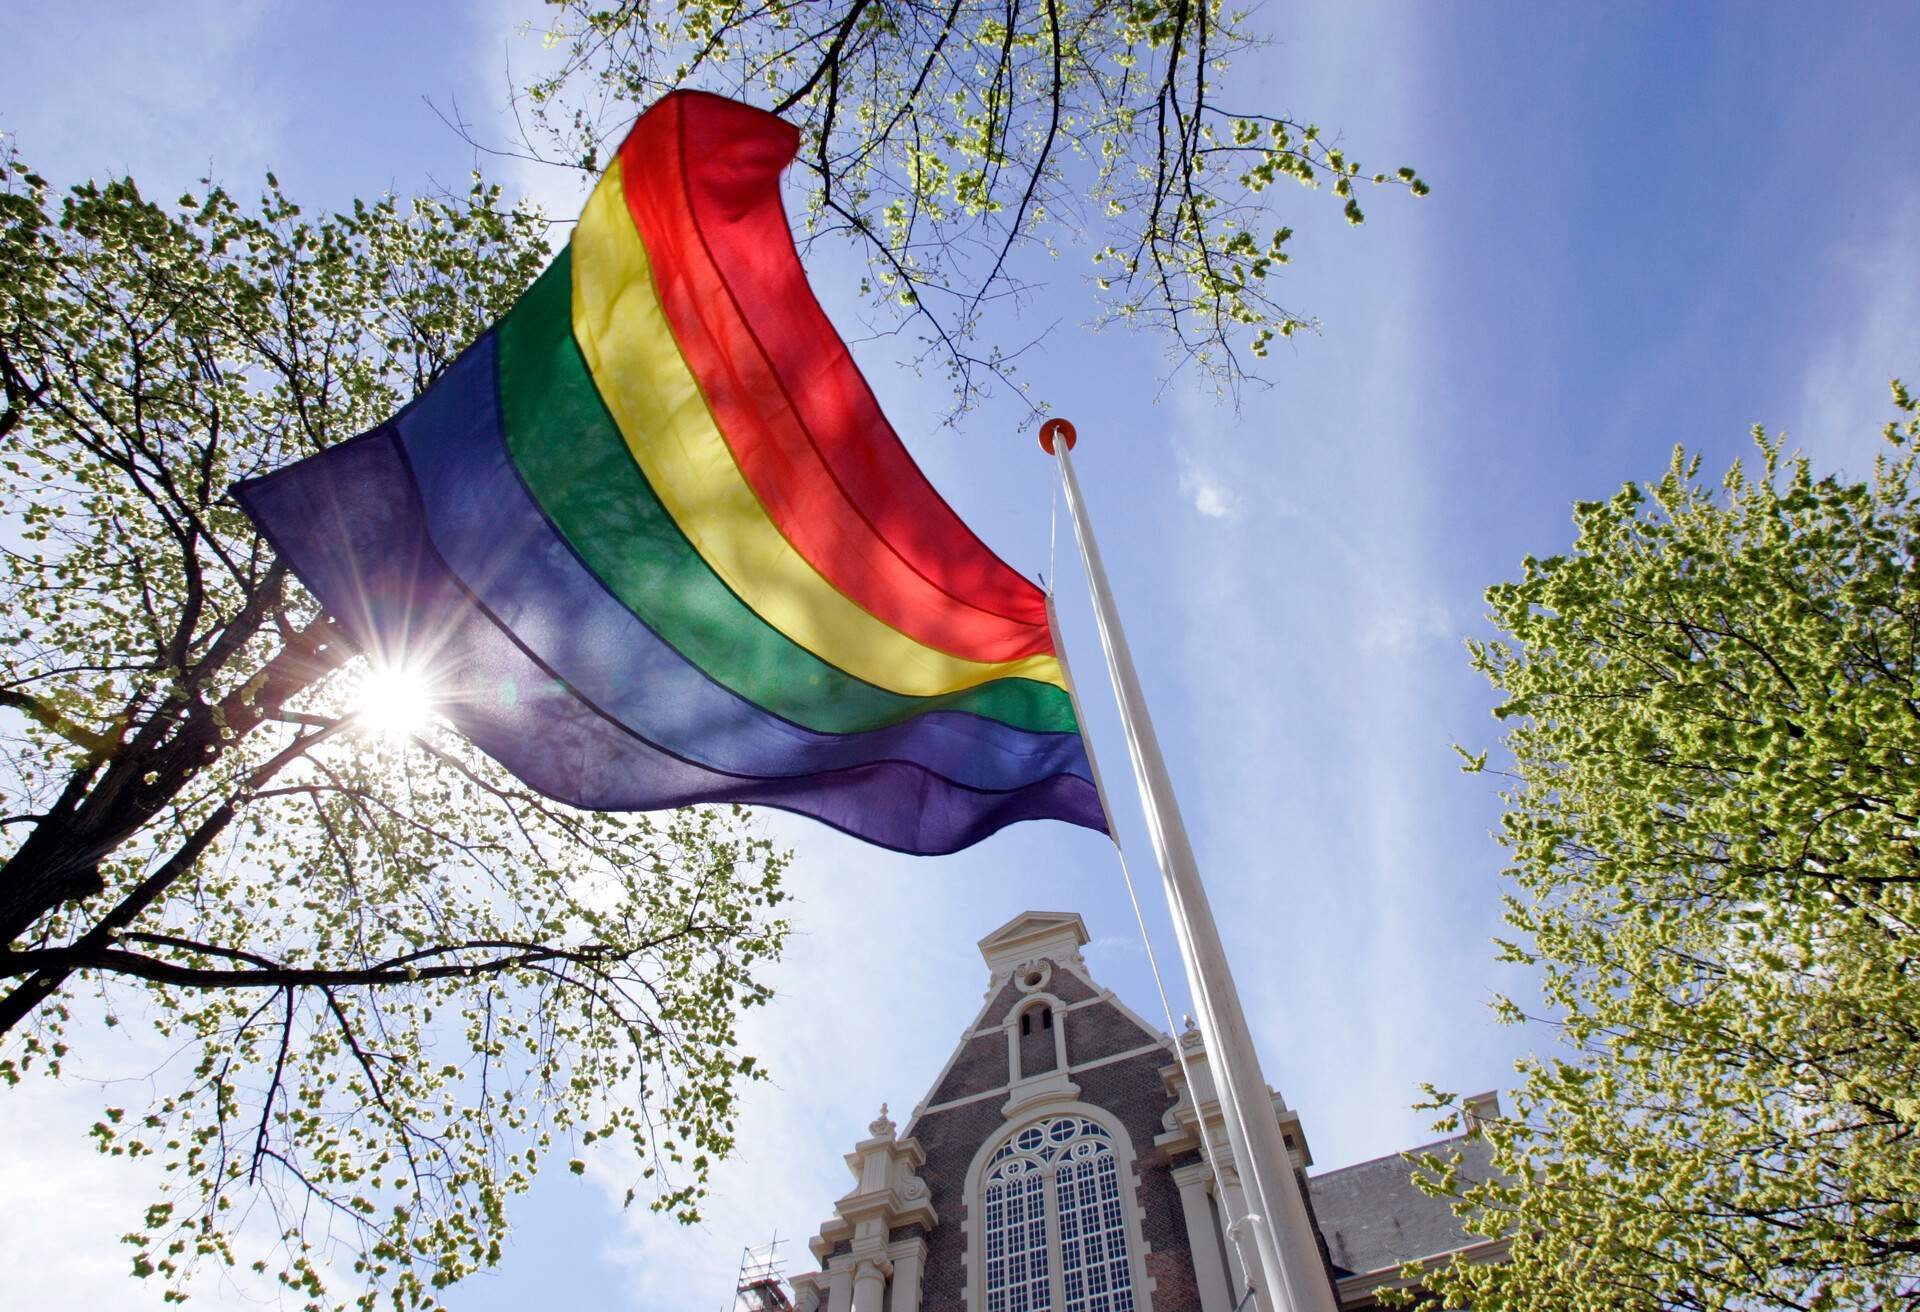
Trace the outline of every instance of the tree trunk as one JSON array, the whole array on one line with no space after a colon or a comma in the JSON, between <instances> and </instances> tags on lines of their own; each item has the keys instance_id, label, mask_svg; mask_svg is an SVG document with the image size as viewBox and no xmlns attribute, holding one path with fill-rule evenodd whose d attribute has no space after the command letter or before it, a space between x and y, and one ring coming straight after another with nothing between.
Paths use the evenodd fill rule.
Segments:
<instances>
[{"instance_id":1,"label":"tree trunk","mask_svg":"<svg viewBox=\"0 0 1920 1312\"><path fill-rule=\"evenodd\" d=\"M328 619L322 618L297 634L265 664L245 692L231 694L216 706L196 701L174 711L171 727L164 712L119 748L102 773L98 760L77 767L62 796L0 870L0 976L26 973L6 966L10 947L52 910L103 891L99 863L153 820L197 774L277 711L283 703L337 667L351 654ZM237 799L229 799L201 824L187 843L77 939L103 944L164 892L167 885L188 869L232 817ZM5 1033L55 991L69 972L33 971L0 1000L0 1035Z\"/></svg>"}]
</instances>

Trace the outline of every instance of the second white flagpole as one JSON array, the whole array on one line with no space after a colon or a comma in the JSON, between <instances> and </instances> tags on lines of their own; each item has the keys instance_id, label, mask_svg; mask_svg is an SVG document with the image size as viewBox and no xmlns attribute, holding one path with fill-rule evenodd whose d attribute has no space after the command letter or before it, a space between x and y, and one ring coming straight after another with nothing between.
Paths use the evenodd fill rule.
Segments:
<instances>
[{"instance_id":1,"label":"second white flagpole","mask_svg":"<svg viewBox=\"0 0 1920 1312\"><path fill-rule=\"evenodd\" d=\"M1161 872L1235 1162L1245 1189L1264 1293L1275 1312L1337 1312L1301 1191L1268 1091L1140 685L1069 454L1076 437L1071 424L1055 418L1042 427L1041 444L1058 463L1145 814Z\"/></svg>"}]
</instances>

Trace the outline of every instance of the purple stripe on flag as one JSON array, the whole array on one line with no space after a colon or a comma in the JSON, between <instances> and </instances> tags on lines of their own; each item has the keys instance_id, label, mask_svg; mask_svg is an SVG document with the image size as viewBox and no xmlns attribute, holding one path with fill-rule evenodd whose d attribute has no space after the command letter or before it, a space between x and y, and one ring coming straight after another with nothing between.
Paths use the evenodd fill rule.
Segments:
<instances>
[{"instance_id":1,"label":"purple stripe on flag","mask_svg":"<svg viewBox=\"0 0 1920 1312\"><path fill-rule=\"evenodd\" d=\"M497 334L489 331L394 421L422 505L429 538L447 566L521 646L609 716L677 756L729 773L766 777L808 774L889 760L918 765L968 787L1006 791L1061 772L1092 778L1079 733L1034 733L965 712L931 711L897 725L841 735L796 726L716 682L655 633L591 572L535 502L510 457L498 402Z\"/></svg>"},{"instance_id":2,"label":"purple stripe on flag","mask_svg":"<svg viewBox=\"0 0 1920 1312\"><path fill-rule=\"evenodd\" d=\"M766 778L705 768L662 749L605 713L517 643L450 571L428 538L419 496L391 424L298 465L239 485L235 494L278 551L364 649L388 660L406 659L430 668L441 698L436 707L476 744L529 786L564 803L589 809L646 810L703 802L738 801L790 809L882 846L928 856L960 849L1013 822L1052 817L1106 831L1094 787L1080 774L1056 773L1007 791L967 787L906 761L885 760L799 776Z\"/></svg>"}]
</instances>

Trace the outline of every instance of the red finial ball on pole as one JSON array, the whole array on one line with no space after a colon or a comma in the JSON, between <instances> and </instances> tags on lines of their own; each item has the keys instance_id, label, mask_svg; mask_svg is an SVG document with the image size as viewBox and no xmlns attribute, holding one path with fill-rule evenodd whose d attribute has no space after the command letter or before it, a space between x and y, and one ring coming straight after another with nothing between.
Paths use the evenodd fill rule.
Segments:
<instances>
[{"instance_id":1,"label":"red finial ball on pole","mask_svg":"<svg viewBox=\"0 0 1920 1312\"><path fill-rule=\"evenodd\" d=\"M1072 450L1077 442L1077 433L1071 421L1059 417L1053 417L1045 421L1041 427L1038 440L1043 450L1050 455L1054 454L1056 434L1064 436L1068 451Z\"/></svg>"}]
</instances>

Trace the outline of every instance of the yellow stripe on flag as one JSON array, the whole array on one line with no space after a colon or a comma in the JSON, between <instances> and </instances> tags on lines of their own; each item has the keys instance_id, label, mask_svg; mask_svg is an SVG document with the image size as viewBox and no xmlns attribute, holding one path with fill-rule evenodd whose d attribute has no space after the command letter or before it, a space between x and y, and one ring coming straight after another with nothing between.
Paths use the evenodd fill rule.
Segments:
<instances>
[{"instance_id":1,"label":"yellow stripe on flag","mask_svg":"<svg viewBox=\"0 0 1920 1312\"><path fill-rule=\"evenodd\" d=\"M1008 676L1066 686L1057 657L1042 654L1002 663L971 662L928 647L883 622L832 586L781 534L739 469L682 354L654 286L647 252L629 213L616 160L590 197L572 239L574 334L597 387L648 481L678 525L715 572L763 619L799 644L851 675L909 697L940 695Z\"/></svg>"}]
</instances>

